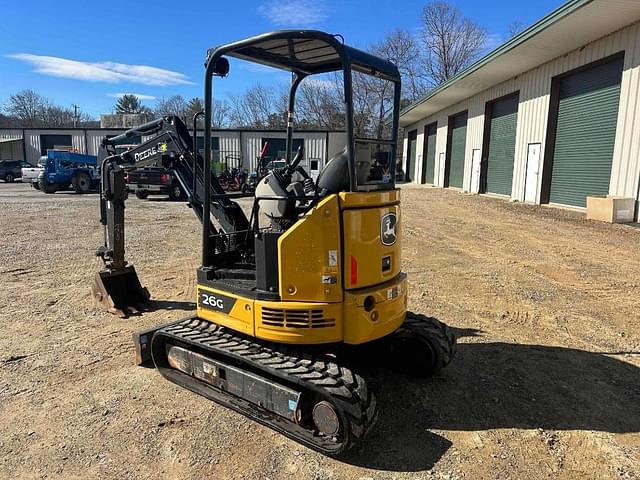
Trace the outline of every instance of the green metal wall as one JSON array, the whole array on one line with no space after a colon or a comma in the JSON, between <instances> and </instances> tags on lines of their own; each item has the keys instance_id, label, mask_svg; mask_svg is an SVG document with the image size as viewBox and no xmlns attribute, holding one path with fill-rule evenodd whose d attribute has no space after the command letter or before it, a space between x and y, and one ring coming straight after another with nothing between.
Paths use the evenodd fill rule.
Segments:
<instances>
[{"instance_id":1,"label":"green metal wall","mask_svg":"<svg viewBox=\"0 0 640 480\"><path fill-rule=\"evenodd\" d=\"M423 183L434 184L435 155L436 151L437 125L433 124L425 127L425 133L426 137L425 146L425 150L423 153Z\"/></svg>"},{"instance_id":2,"label":"green metal wall","mask_svg":"<svg viewBox=\"0 0 640 480\"><path fill-rule=\"evenodd\" d=\"M506 98L495 101L490 105L490 111L486 176L486 192L511 196L512 188L516 135L518 106L519 99L518 95L513 95Z\"/></svg>"},{"instance_id":3,"label":"green metal wall","mask_svg":"<svg viewBox=\"0 0 640 480\"><path fill-rule=\"evenodd\" d=\"M558 113L550 188L549 202L573 206L586 207L586 197L593 195L605 195L609 193L609 189L620 95L620 87L623 65L623 58L598 66L560 79Z\"/></svg>"},{"instance_id":4,"label":"green metal wall","mask_svg":"<svg viewBox=\"0 0 640 480\"><path fill-rule=\"evenodd\" d=\"M467 118L467 112L454 116L451 120L451 127L452 129L450 137L451 145L450 151L449 174L449 186L462 188L463 184L465 152L466 146Z\"/></svg>"}]
</instances>

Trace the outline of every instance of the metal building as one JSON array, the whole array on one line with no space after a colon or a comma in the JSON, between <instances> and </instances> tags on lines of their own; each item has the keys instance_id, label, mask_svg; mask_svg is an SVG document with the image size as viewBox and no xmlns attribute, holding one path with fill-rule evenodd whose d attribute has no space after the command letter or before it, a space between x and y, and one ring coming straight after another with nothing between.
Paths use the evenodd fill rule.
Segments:
<instances>
[{"instance_id":1,"label":"metal building","mask_svg":"<svg viewBox=\"0 0 640 480\"><path fill-rule=\"evenodd\" d=\"M101 143L104 138L121 134L126 129L86 129L82 128L56 129L49 128L37 129L0 129L0 143L3 155L17 159L23 159L35 165L40 157L49 149L58 147L71 148L77 152L97 155ZM212 131L212 147L214 151L214 160L231 163L235 166L241 164L243 168L251 171L256 169L256 161L265 143L269 143L267 154L271 157L281 156L286 144L286 132L282 130L225 129ZM294 132L294 149L303 144L305 152L303 165L313 173L317 173L333 155L344 147L345 137L344 132L334 131L307 130ZM147 137L131 138L132 144L147 141ZM198 131L200 149L204 145L203 132Z\"/></svg>"},{"instance_id":2,"label":"metal building","mask_svg":"<svg viewBox=\"0 0 640 480\"><path fill-rule=\"evenodd\" d=\"M611 195L636 199L637 211L640 201L640 0L571 0L418 101L402 110L400 123L405 130L403 166L410 181L460 189L468 192L493 194L520 201L539 204L552 204L584 209L587 195Z\"/></svg>"}]
</instances>

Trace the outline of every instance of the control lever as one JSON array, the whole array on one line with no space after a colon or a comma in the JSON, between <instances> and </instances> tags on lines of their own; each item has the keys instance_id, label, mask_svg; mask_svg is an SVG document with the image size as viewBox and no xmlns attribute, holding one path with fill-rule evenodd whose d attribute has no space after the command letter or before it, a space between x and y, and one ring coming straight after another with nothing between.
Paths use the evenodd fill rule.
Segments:
<instances>
[{"instance_id":1,"label":"control lever","mask_svg":"<svg viewBox=\"0 0 640 480\"><path fill-rule=\"evenodd\" d=\"M292 175L296 170L304 155L304 145L300 145L293 160L290 165L287 166L285 172L286 175Z\"/></svg>"}]
</instances>

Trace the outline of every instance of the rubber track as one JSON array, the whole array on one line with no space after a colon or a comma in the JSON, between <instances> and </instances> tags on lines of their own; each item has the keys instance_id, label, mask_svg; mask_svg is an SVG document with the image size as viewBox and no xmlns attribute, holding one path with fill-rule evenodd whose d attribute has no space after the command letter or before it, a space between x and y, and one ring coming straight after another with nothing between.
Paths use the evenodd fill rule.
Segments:
<instances>
[{"instance_id":1,"label":"rubber track","mask_svg":"<svg viewBox=\"0 0 640 480\"><path fill-rule=\"evenodd\" d=\"M271 424L263 419L255 418L263 423L308 446L329 455L337 455L348 450L363 440L371 430L377 419L376 401L373 393L369 392L365 380L351 369L336 362L334 358L327 355L313 355L307 352L297 351L288 346L260 341L196 317L190 317L156 332L197 345L206 352L212 352L216 358L224 357L233 359L241 364L249 365L257 372L263 371L276 379L282 379L285 383L299 385L304 390L311 391L330 399L342 414L343 425L341 436L342 442L335 444L335 448L326 448L326 439L316 442L301 438L292 431L286 431Z\"/></svg>"}]
</instances>

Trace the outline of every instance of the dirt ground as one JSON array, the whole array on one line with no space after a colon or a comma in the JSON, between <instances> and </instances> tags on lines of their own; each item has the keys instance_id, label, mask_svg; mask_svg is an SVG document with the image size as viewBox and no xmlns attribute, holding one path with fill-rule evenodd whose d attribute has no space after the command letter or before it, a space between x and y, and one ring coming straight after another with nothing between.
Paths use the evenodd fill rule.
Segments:
<instances>
[{"instance_id":1,"label":"dirt ground","mask_svg":"<svg viewBox=\"0 0 640 480\"><path fill-rule=\"evenodd\" d=\"M362 447L341 461L323 457L239 415L168 383L152 370L133 366L131 335L135 331L183 316L192 309L200 242L198 221L185 204L132 198L128 205L128 254L156 301L156 311L125 320L94 310L89 293L90 278L101 267L93 252L102 240L96 195L44 194L21 184L0 184L0 478L129 479L181 478L246 479L419 479L640 478L640 228L586 222L581 214L428 188L403 187L404 268L410 276L410 308L451 324L460 336L458 354L448 369L438 378L420 381L382 371L374 381L381 415L376 430Z\"/></svg>"}]
</instances>

